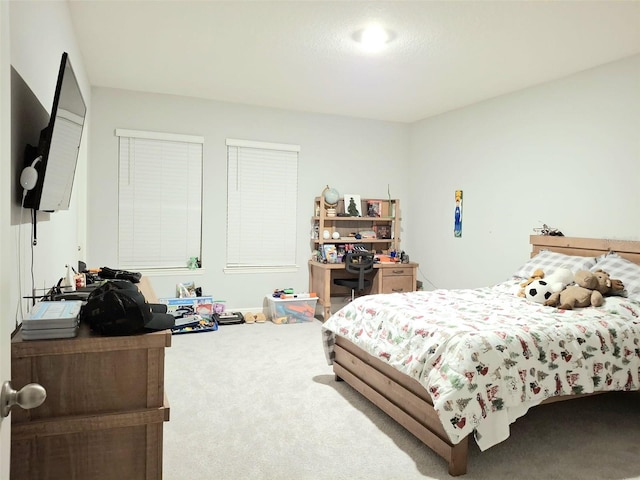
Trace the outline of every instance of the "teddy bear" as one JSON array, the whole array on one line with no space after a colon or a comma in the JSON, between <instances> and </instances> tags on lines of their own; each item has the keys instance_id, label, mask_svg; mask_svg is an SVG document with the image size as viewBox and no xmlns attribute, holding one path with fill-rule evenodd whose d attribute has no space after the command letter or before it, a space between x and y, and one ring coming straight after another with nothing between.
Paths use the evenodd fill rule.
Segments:
<instances>
[{"instance_id":1,"label":"teddy bear","mask_svg":"<svg viewBox=\"0 0 640 480\"><path fill-rule=\"evenodd\" d=\"M561 292L567 285L573 282L574 276L572 272L567 268L559 268L554 273L543 278L544 279L535 280L530 283L524 288L525 292L525 298L534 302L544 304L553 294Z\"/></svg>"},{"instance_id":2,"label":"teddy bear","mask_svg":"<svg viewBox=\"0 0 640 480\"><path fill-rule=\"evenodd\" d=\"M593 272L582 270L578 271L574 276L575 284L567 287L561 291L553 294L543 304L547 306L553 306L558 308L567 310L591 306L601 306L604 302L604 296L620 293L624 288L623 282L616 279L611 279L609 274L600 269Z\"/></svg>"},{"instance_id":3,"label":"teddy bear","mask_svg":"<svg viewBox=\"0 0 640 480\"><path fill-rule=\"evenodd\" d=\"M519 291L517 295L521 297L526 297L525 288L534 281L544 279L544 271L541 269L536 269L529 278L520 284L521 289Z\"/></svg>"}]
</instances>

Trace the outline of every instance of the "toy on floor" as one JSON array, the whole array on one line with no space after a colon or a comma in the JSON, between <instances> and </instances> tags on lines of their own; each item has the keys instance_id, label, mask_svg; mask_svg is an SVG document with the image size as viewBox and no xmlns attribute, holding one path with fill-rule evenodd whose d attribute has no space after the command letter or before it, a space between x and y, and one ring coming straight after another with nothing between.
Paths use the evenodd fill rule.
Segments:
<instances>
[{"instance_id":1,"label":"toy on floor","mask_svg":"<svg viewBox=\"0 0 640 480\"><path fill-rule=\"evenodd\" d=\"M245 323L251 324L256 323L265 323L266 321L266 316L261 312L254 314L252 312L248 312L244 314L244 319Z\"/></svg>"},{"instance_id":2,"label":"toy on floor","mask_svg":"<svg viewBox=\"0 0 640 480\"><path fill-rule=\"evenodd\" d=\"M274 323L291 323L306 322L312 320L315 314L315 308L305 302L297 304L276 304L276 314Z\"/></svg>"}]
</instances>

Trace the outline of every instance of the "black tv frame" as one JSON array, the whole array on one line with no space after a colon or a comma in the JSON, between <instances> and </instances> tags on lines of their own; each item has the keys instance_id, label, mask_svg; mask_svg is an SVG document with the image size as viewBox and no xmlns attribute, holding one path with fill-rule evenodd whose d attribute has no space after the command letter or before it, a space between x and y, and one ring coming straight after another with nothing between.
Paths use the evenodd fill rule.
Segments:
<instances>
[{"instance_id":1,"label":"black tv frame","mask_svg":"<svg viewBox=\"0 0 640 480\"><path fill-rule=\"evenodd\" d=\"M37 174L35 184L31 189L25 187L22 207L49 212L68 209L70 201L84 125L87 110L85 102L67 52L63 52L60 64L49 123L40 133L39 142L37 147L27 144L24 153L24 163L25 171L32 167ZM76 112L72 112L83 121L77 136L77 147L74 155L64 158L62 163L50 158L52 141L58 129L56 121L58 117L61 97L65 95L69 96L69 88L72 88ZM69 181L63 188L59 189L55 204L42 205L43 192L48 184L54 181L49 178L56 174L51 168L62 169L62 173L66 173ZM66 81L66 86L70 87L63 91Z\"/></svg>"}]
</instances>

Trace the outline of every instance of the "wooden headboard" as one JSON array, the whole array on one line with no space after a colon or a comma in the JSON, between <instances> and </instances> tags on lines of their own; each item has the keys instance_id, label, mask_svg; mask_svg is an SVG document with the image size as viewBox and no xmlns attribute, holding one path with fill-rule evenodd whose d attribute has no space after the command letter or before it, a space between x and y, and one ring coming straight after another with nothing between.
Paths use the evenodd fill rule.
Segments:
<instances>
[{"instance_id":1,"label":"wooden headboard","mask_svg":"<svg viewBox=\"0 0 640 480\"><path fill-rule=\"evenodd\" d=\"M545 249L570 255L589 256L595 257L600 255L609 251L613 251L617 253L621 256L637 264L640 264L640 241L598 239L557 236L531 235L530 242L532 249L531 256L533 256L541 250Z\"/></svg>"}]
</instances>

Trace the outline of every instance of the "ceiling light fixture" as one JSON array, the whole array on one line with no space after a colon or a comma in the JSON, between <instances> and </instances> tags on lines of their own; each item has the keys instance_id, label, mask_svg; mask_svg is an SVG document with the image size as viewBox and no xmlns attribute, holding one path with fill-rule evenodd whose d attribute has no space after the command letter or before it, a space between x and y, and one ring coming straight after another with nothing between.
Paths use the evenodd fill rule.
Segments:
<instances>
[{"instance_id":1,"label":"ceiling light fixture","mask_svg":"<svg viewBox=\"0 0 640 480\"><path fill-rule=\"evenodd\" d=\"M372 52L380 51L385 45L393 39L392 32L378 25L372 25L355 33L354 39L362 45L365 50Z\"/></svg>"}]
</instances>

